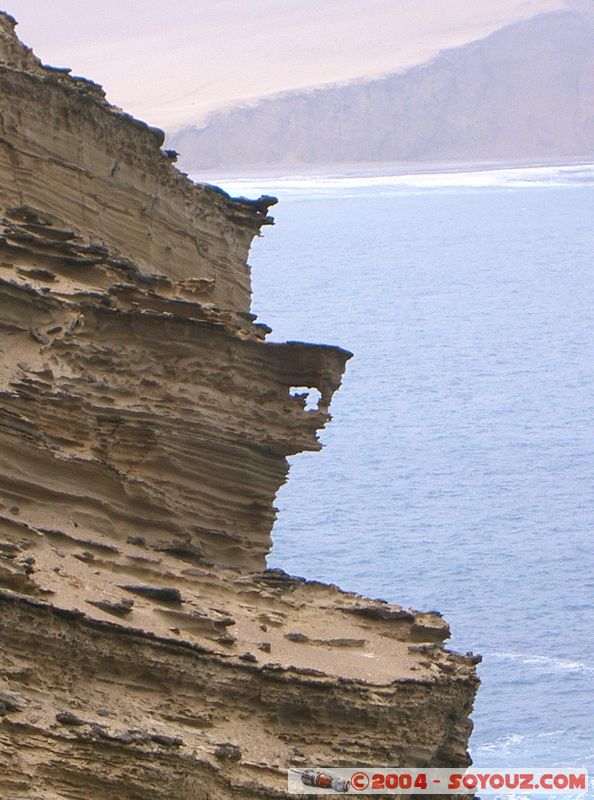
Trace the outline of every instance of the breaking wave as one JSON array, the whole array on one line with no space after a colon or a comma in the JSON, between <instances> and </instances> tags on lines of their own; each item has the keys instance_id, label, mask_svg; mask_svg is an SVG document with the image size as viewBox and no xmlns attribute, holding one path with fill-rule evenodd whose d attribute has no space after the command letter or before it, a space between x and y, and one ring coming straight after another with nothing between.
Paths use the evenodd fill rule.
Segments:
<instances>
[{"instance_id":1,"label":"breaking wave","mask_svg":"<svg viewBox=\"0 0 594 800\"><path fill-rule=\"evenodd\" d=\"M492 652L484 654L485 658L494 658L515 661L527 666L540 667L548 673L552 672L559 673L575 672L589 674L594 674L594 666L585 663L580 661L542 655L537 655L513 652Z\"/></svg>"},{"instance_id":2,"label":"breaking wave","mask_svg":"<svg viewBox=\"0 0 594 800\"><path fill-rule=\"evenodd\" d=\"M590 186L594 185L594 164L588 165L508 168L465 171L372 175L293 175L274 177L264 175L220 180L221 187L234 196L253 196L263 193L269 193L280 197L284 200L327 197L364 197L370 191L374 197L408 195L420 193L491 189L512 190L516 188L548 188Z\"/></svg>"}]
</instances>

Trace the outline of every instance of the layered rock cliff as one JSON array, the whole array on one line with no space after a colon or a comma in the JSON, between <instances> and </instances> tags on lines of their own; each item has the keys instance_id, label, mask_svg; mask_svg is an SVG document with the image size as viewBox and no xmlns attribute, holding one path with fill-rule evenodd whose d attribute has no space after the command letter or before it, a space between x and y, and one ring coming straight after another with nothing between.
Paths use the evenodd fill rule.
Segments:
<instances>
[{"instance_id":1,"label":"layered rock cliff","mask_svg":"<svg viewBox=\"0 0 594 800\"><path fill-rule=\"evenodd\" d=\"M287 476L287 455L320 448L315 432L329 420L328 407L350 354L336 347L264 341L269 330L250 314L250 275L246 260L252 239L271 219L267 214L273 198L233 199L214 187L194 184L172 166L173 154L162 150L163 135L108 104L99 85L43 65L15 36L13 19L2 13L0 20L0 797L15 800L158 798L284 798L287 767L391 762L405 766L466 764L470 713L477 684L473 657L449 653L443 646L449 628L438 614L409 611L265 568L277 490ZM322 393L317 410L305 410L304 396L294 387L315 387Z\"/></svg>"}]
</instances>

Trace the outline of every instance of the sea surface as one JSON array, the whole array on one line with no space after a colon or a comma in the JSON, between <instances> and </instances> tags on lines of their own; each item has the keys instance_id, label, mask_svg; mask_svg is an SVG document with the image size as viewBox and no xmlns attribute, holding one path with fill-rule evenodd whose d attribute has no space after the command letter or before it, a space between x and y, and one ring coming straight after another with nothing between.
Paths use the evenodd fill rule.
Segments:
<instances>
[{"instance_id":1,"label":"sea surface","mask_svg":"<svg viewBox=\"0 0 594 800\"><path fill-rule=\"evenodd\" d=\"M274 329L271 339L335 343L355 353L332 405L333 421L322 434L323 452L294 457L288 484L280 492L270 565L416 609L440 609L452 627L451 647L484 655L470 751L477 766L540 767L594 766L594 166L401 176L260 179L220 182L232 195L276 194L281 202L273 211L277 221L252 248L254 311Z\"/></svg>"}]
</instances>

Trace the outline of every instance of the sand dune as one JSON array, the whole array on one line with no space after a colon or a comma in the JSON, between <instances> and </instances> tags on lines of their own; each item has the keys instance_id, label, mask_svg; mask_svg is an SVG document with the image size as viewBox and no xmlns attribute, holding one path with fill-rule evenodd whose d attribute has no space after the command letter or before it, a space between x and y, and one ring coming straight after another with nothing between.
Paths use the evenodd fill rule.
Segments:
<instances>
[{"instance_id":1,"label":"sand dune","mask_svg":"<svg viewBox=\"0 0 594 800\"><path fill-rule=\"evenodd\" d=\"M506 24L567 5L564 0L396 0L174 0L166 4L152 0L140 3L111 0L91 4L65 0L42 4L35 0L7 0L7 10L19 19L19 35L51 62L71 67L79 74L101 75L110 100L155 125L172 128L197 122L214 109L276 92L393 73L432 58L441 48L458 46L484 36Z\"/></svg>"},{"instance_id":2,"label":"sand dune","mask_svg":"<svg viewBox=\"0 0 594 800\"><path fill-rule=\"evenodd\" d=\"M170 139L170 144L182 153L182 165L193 172L200 169L365 162L506 162L594 158L594 17L590 6L576 4L572 10L550 12L509 26L477 42L445 52L429 63L384 79L364 81L353 85L290 93L262 101L259 105L216 114L204 129L185 129Z\"/></svg>"}]
</instances>

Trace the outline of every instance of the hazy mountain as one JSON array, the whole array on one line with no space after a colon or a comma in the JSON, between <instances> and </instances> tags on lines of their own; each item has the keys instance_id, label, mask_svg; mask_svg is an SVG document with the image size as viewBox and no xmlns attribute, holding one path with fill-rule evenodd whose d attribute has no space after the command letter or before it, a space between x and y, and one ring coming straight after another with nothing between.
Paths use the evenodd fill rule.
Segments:
<instances>
[{"instance_id":1,"label":"hazy mountain","mask_svg":"<svg viewBox=\"0 0 594 800\"><path fill-rule=\"evenodd\" d=\"M238 107L212 115L203 128L188 127L169 137L169 145L181 152L181 166L190 171L214 168L390 161L404 162L509 161L594 158L594 15L591 4L575 3L572 9L547 13L510 25L478 41L446 51L425 64L385 78L359 81L355 84L284 93L247 107Z\"/></svg>"},{"instance_id":2,"label":"hazy mountain","mask_svg":"<svg viewBox=\"0 0 594 800\"><path fill-rule=\"evenodd\" d=\"M167 0L81 2L77 0L6 0L5 8L19 20L19 35L50 63L71 67L78 74L99 76L111 101L154 125L170 128L199 123L213 110L282 91L386 75L429 60L444 48L458 46L487 35L511 22L565 6L568 0Z\"/></svg>"}]
</instances>

